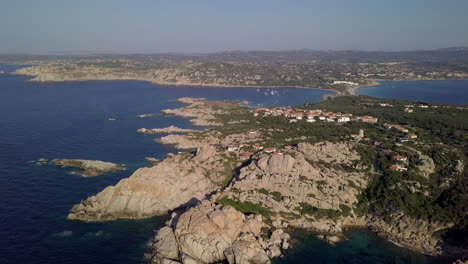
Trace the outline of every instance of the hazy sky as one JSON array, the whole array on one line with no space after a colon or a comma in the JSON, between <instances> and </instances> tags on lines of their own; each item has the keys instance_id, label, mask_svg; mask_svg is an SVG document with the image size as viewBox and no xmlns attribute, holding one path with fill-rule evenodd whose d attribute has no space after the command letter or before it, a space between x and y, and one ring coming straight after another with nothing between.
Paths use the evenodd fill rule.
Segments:
<instances>
[{"instance_id":1,"label":"hazy sky","mask_svg":"<svg viewBox=\"0 0 468 264\"><path fill-rule=\"evenodd\" d=\"M468 46L468 0L302 0L194 0L188 1L164 0L0 0L0 53L31 52L38 53L80 51L105 52L209 52L231 50L281 50L306 48L317 49L405 50L414 49L429 49L456 46Z\"/></svg>"}]
</instances>

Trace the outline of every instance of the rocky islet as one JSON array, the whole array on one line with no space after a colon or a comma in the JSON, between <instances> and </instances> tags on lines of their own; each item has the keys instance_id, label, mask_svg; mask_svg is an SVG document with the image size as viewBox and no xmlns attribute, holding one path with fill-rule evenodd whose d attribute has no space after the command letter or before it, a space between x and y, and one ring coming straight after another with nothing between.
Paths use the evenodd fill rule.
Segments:
<instances>
[{"instance_id":1,"label":"rocky islet","mask_svg":"<svg viewBox=\"0 0 468 264\"><path fill-rule=\"evenodd\" d=\"M108 172L125 170L125 166L118 164L96 160L72 159L54 159L50 162L61 167L67 167L80 169L79 171L75 171L72 173L88 177L92 177L101 175ZM45 162L41 158L40 162Z\"/></svg>"}]
</instances>

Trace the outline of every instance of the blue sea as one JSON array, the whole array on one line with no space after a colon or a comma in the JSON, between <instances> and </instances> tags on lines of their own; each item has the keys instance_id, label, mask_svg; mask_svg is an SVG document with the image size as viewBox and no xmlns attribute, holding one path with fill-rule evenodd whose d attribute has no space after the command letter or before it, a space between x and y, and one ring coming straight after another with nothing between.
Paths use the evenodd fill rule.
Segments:
<instances>
[{"instance_id":1,"label":"blue sea","mask_svg":"<svg viewBox=\"0 0 468 264\"><path fill-rule=\"evenodd\" d=\"M441 80L439 81L379 81L380 85L376 86L359 88L357 94L389 99L395 99L436 103L462 105L468 105L468 80Z\"/></svg>"},{"instance_id":2,"label":"blue sea","mask_svg":"<svg viewBox=\"0 0 468 264\"><path fill-rule=\"evenodd\" d=\"M193 128L188 120L176 117L159 115L161 109L183 106L174 99L186 96L220 100L247 100L250 105L266 106L281 105L292 105L319 101L329 92L321 90L285 88L277 89L188 87L165 86L136 81L100 81L45 83L28 82L29 77L8 74L21 66L0 65L0 69L8 73L0 76L0 263L10 264L27 263L32 264L55 263L83 264L88 263L104 263L120 264L145 263L143 256L154 231L166 221L169 216L162 216L139 220L124 220L96 223L89 223L66 220L66 216L73 205L128 176L139 167L147 166L144 157L164 158L166 154L178 150L153 142L154 136L141 135L135 132L139 127L156 128L173 125L184 128ZM332 246L315 239L313 234L301 232L294 236L298 242L278 263L440 263L439 260L400 248L364 230L352 230L346 242ZM70 158L95 159L126 164L128 170L87 178L72 174L70 170L37 163L39 158ZM152 118L138 119L137 114L156 113Z\"/></svg>"}]
</instances>

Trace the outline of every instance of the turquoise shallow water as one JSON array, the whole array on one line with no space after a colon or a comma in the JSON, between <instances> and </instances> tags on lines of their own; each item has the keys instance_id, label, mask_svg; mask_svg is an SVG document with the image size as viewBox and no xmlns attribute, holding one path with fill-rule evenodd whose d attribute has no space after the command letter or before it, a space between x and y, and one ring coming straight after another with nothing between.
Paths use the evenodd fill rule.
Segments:
<instances>
[{"instance_id":1,"label":"turquoise shallow water","mask_svg":"<svg viewBox=\"0 0 468 264\"><path fill-rule=\"evenodd\" d=\"M400 247L380 238L366 229L352 229L345 232L348 239L335 245L331 245L321 240L317 239L313 233L297 231L292 232L293 243L293 247L286 252L285 256L274 261L275 264L298 264L302 263L319 264L337 263L348 264L402 264L406 263L417 264L426 264L451 263L451 260L447 258L436 258L417 253L408 249Z\"/></svg>"},{"instance_id":2,"label":"turquoise shallow water","mask_svg":"<svg viewBox=\"0 0 468 264\"><path fill-rule=\"evenodd\" d=\"M147 165L143 157L165 158L166 153L177 151L171 147L158 144L152 140L157 136L146 136L135 133L136 129L143 127L154 128L173 125L185 128L193 128L187 119L159 115L146 119L137 119L136 115L146 113L159 113L161 109L181 107L174 99L185 96L222 100L248 100L251 105L295 105L319 100L329 92L319 90L282 88L277 89L183 87L161 86L139 81L104 81L49 83L31 83L26 77L0 74L0 263L28 263L32 264L53 263L67 263L74 264L97 263L127 264L144 262L143 257L154 229L162 225L168 216L139 220L124 220L99 223L68 222L65 217L73 205L128 176L139 167ZM360 255L378 256L397 247L364 231L357 231L357 236L351 236L350 244L362 245L360 241L372 238L380 244L369 251L344 245L333 247L322 243L305 234L297 238L301 241L280 263L311 263L310 255L319 256L322 262L313 263L334 263L338 255L346 263L372 263L368 262L346 262L351 256ZM95 159L127 164L128 170L90 178L84 178L70 174L68 170L46 165L38 165L33 161L42 158L72 158ZM422 255L411 252L412 258L401 257L403 262L384 262L389 263L428 263ZM10 73L18 66L0 65L0 69ZM392 250L398 256L408 254ZM116 118L116 121L108 121L110 117Z\"/></svg>"}]
</instances>

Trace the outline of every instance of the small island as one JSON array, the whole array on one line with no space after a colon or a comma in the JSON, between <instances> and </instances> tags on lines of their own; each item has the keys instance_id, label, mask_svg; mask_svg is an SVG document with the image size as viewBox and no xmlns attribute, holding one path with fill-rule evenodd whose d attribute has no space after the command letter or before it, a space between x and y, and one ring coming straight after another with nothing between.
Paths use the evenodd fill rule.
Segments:
<instances>
[{"instance_id":1,"label":"small island","mask_svg":"<svg viewBox=\"0 0 468 264\"><path fill-rule=\"evenodd\" d=\"M125 170L125 166L109 162L105 162L97 160L70 159L53 159L51 162L56 165L62 167L66 167L82 169L79 171L75 171L72 173L88 177L92 177L101 175L108 172Z\"/></svg>"}]
</instances>

